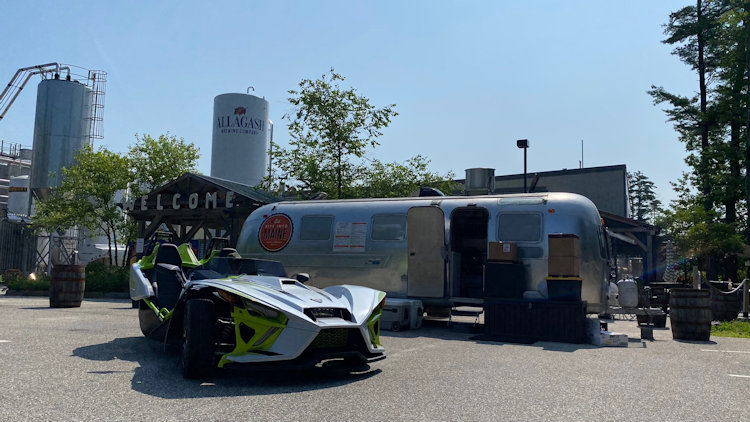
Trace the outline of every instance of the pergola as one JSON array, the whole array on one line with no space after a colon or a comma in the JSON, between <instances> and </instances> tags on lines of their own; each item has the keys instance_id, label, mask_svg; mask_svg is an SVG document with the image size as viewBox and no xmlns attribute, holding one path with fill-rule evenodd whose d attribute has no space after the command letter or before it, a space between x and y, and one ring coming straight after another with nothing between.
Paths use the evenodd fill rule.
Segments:
<instances>
[{"instance_id":1,"label":"pergola","mask_svg":"<svg viewBox=\"0 0 750 422\"><path fill-rule=\"evenodd\" d=\"M251 212L263 205L280 201L277 197L242 184L226 180L193 173L186 173L178 178L157 188L143 197L123 202L123 207L138 224L138 239L148 239L158 230L168 230L174 237L177 244L188 242L198 235L205 241L215 236L228 237L231 247L235 247L243 222Z\"/></svg>"},{"instance_id":2,"label":"pergola","mask_svg":"<svg viewBox=\"0 0 750 422\"><path fill-rule=\"evenodd\" d=\"M634 274L634 276L642 276L646 282L659 281L657 272L658 252L655 243L655 237L659 231L658 227L642 222L610 213L599 210L599 212L612 239L612 252L616 261L618 255L622 255L639 256L643 258L643 274ZM616 275L619 280L619 273Z\"/></svg>"}]
</instances>

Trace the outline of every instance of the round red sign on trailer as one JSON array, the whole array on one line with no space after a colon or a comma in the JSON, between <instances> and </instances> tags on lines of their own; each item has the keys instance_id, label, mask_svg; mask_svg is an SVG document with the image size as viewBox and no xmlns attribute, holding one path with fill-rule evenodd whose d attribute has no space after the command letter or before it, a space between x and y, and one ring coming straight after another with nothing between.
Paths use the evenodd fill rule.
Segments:
<instances>
[{"instance_id":1,"label":"round red sign on trailer","mask_svg":"<svg viewBox=\"0 0 750 422\"><path fill-rule=\"evenodd\" d=\"M276 214L268 217L260 226L258 234L259 242L263 248L271 252L275 252L281 250L290 242L293 230L292 220L286 214Z\"/></svg>"}]
</instances>

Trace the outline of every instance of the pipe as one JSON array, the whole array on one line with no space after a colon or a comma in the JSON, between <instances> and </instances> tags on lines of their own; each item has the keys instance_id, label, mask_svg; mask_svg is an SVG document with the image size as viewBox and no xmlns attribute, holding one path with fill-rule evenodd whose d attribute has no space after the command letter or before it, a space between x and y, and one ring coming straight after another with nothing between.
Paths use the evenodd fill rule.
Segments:
<instances>
[{"instance_id":1,"label":"pipe","mask_svg":"<svg viewBox=\"0 0 750 422\"><path fill-rule=\"evenodd\" d=\"M269 188L272 181L272 160L273 138L273 133L274 125L273 121L269 120L270 128L269 154L268 174L269 182Z\"/></svg>"},{"instance_id":2,"label":"pipe","mask_svg":"<svg viewBox=\"0 0 750 422\"><path fill-rule=\"evenodd\" d=\"M6 92L9 90L20 73L24 71L23 69L18 69L14 75L11 80L7 85L0 96L0 100L5 97Z\"/></svg>"},{"instance_id":3,"label":"pipe","mask_svg":"<svg viewBox=\"0 0 750 422\"><path fill-rule=\"evenodd\" d=\"M5 115L18 96L25 86L26 84L33 75L38 74L45 73L46 71L39 70L34 72L29 72L26 77L21 86L19 86L17 91L10 100L6 107L0 115L1 120Z\"/></svg>"},{"instance_id":4,"label":"pipe","mask_svg":"<svg viewBox=\"0 0 750 422\"><path fill-rule=\"evenodd\" d=\"M44 75L45 74L54 71L48 67L54 66L55 71L58 75L61 70L66 69L68 72L68 77L70 74L70 70L68 66L63 67L58 63L50 63L22 68L18 69L11 80L0 95L0 104L12 87L14 87L18 89L10 99L0 115L0 121L3 118L20 93L33 75L38 74ZM23 78L23 82L18 82Z\"/></svg>"}]
</instances>

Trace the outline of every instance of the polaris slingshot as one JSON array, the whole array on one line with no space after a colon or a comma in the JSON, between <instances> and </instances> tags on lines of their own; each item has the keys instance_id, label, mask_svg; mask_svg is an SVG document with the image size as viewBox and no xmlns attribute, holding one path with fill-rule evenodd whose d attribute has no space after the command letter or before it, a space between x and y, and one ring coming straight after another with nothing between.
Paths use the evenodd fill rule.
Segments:
<instances>
[{"instance_id":1,"label":"polaris slingshot","mask_svg":"<svg viewBox=\"0 0 750 422\"><path fill-rule=\"evenodd\" d=\"M183 376L190 378L208 378L214 369L233 364L284 362L296 365L313 365L329 359L341 359L352 364L370 363L385 358L379 335L379 321L385 301L385 292L359 286L341 285L320 289L303 284L310 278L305 274L299 274L295 278L288 278L281 263L267 260L243 258L231 250L216 251L203 261L198 261L189 246L163 243L130 268L130 297L139 303L139 324L144 335L181 348L181 365Z\"/></svg>"}]
</instances>

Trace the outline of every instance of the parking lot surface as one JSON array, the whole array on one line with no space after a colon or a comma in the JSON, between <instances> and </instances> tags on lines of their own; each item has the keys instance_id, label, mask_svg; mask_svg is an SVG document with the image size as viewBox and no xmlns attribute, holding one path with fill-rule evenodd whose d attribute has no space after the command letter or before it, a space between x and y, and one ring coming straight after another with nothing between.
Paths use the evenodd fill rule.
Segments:
<instances>
[{"instance_id":1,"label":"parking lot surface","mask_svg":"<svg viewBox=\"0 0 750 422\"><path fill-rule=\"evenodd\" d=\"M442 321L428 321L420 330L381 333L388 357L364 371L352 373L329 367L317 367L307 371L242 370L222 371L209 381L186 380L180 375L177 353L164 352L161 344L144 338L139 331L136 310L125 300L85 300L80 308L51 309L46 298L0 296L0 421L129 420L279 421L406 420L441 421L552 420L750 420L750 340L714 337L708 342L673 341L669 329L655 329L653 341L642 341L635 321L617 321L608 328L629 335L628 348L613 348L546 342L525 345L478 340L469 318L448 326Z\"/></svg>"}]
</instances>

